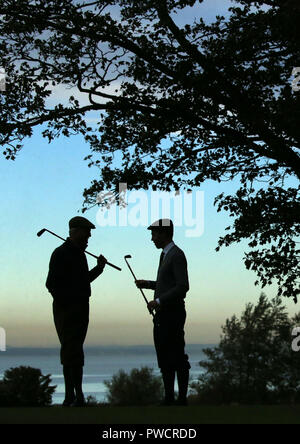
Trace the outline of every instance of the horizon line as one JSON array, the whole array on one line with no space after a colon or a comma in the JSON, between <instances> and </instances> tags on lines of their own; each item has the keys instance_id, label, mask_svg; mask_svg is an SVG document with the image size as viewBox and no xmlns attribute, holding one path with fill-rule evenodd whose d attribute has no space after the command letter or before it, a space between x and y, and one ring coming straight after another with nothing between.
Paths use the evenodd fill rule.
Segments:
<instances>
[{"instance_id":1,"label":"horizon line","mask_svg":"<svg viewBox=\"0 0 300 444\"><path fill-rule=\"evenodd\" d=\"M88 345L83 348L86 350L96 348L124 348L145 347L151 347L155 348L153 344L130 344L126 345L122 344L98 344L96 345ZM8 351L10 348L10 350L15 349L21 350L30 349L54 349L52 350L60 349L60 345L55 345L57 346L51 345L47 346L29 345L24 346L6 345L6 351L4 351L0 352L0 353L4 353ZM194 346L205 346L214 345L214 346L218 343L190 343L185 345L187 346L185 347Z\"/></svg>"}]
</instances>

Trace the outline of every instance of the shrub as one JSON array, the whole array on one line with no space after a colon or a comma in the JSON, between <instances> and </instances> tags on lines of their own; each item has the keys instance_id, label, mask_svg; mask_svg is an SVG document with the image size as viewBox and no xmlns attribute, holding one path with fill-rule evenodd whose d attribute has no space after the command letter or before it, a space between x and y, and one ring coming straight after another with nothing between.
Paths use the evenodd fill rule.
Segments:
<instances>
[{"instance_id":1,"label":"shrub","mask_svg":"<svg viewBox=\"0 0 300 444\"><path fill-rule=\"evenodd\" d=\"M206 371L191 387L199 403L205 404L209 403L220 404L233 403L256 404L270 404L292 402L297 402L300 398L300 375L299 371L300 359L300 353L295 353L291 348L293 327L300 325L300 314L296 314L293 318L289 318L281 299L277 297L268 302L267 296L262 293L257 304L247 304L245 309L240 318L236 316L226 320L226 324L222 327L223 333L219 345L213 348L205 349L204 352L208 359L199 363Z\"/></svg>"},{"instance_id":2,"label":"shrub","mask_svg":"<svg viewBox=\"0 0 300 444\"><path fill-rule=\"evenodd\" d=\"M147 367L143 367L140 369L133 369L128 376L122 369L117 374L113 376L111 381L104 381L108 389L108 402L113 405L148 405L157 403L162 399L163 393L163 385L161 377L157 377L153 375L153 370Z\"/></svg>"},{"instance_id":3,"label":"shrub","mask_svg":"<svg viewBox=\"0 0 300 444\"><path fill-rule=\"evenodd\" d=\"M86 397L85 402L86 407L96 407L100 405L101 405L101 403L97 401L97 400L94 396L90 395Z\"/></svg>"},{"instance_id":4,"label":"shrub","mask_svg":"<svg viewBox=\"0 0 300 444\"><path fill-rule=\"evenodd\" d=\"M10 369L5 371L3 380L0 385L0 406L29 406L34 407L49 406L52 402L52 394L54 393L56 386L50 386L51 380L49 375L42 375L41 370L29 367L22 366Z\"/></svg>"},{"instance_id":5,"label":"shrub","mask_svg":"<svg viewBox=\"0 0 300 444\"><path fill-rule=\"evenodd\" d=\"M7 407L12 405L11 402L11 397L8 389L8 385L6 384L2 381L0 381L0 407Z\"/></svg>"}]
</instances>

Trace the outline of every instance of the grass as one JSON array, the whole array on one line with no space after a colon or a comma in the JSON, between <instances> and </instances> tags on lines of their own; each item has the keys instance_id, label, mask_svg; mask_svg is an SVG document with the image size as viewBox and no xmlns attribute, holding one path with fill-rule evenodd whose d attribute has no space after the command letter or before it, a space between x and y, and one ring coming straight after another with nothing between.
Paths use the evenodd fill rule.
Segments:
<instances>
[{"instance_id":1,"label":"grass","mask_svg":"<svg viewBox=\"0 0 300 444\"><path fill-rule=\"evenodd\" d=\"M279 406L199 406L177 407L113 407L105 406L81 408L63 408L58 406L54 406L46 408L0 408L0 423L3 424L300 424L300 405L292 406L287 406L281 405Z\"/></svg>"}]
</instances>

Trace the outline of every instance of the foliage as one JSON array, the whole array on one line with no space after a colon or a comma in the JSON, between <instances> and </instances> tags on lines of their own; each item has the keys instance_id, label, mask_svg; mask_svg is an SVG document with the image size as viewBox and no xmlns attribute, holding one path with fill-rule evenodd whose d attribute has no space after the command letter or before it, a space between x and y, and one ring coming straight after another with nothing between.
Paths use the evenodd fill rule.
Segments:
<instances>
[{"instance_id":1,"label":"foliage","mask_svg":"<svg viewBox=\"0 0 300 444\"><path fill-rule=\"evenodd\" d=\"M24 366L9 369L5 371L3 380L0 383L0 406L27 407L36 407L49 406L52 401L52 394L54 393L56 386L50 386L51 380L49 375L42 375L41 370Z\"/></svg>"},{"instance_id":2,"label":"foliage","mask_svg":"<svg viewBox=\"0 0 300 444\"><path fill-rule=\"evenodd\" d=\"M7 384L5 384L1 379L0 384L0 407L12 406L10 405L12 405L11 401L12 402Z\"/></svg>"},{"instance_id":3,"label":"foliage","mask_svg":"<svg viewBox=\"0 0 300 444\"><path fill-rule=\"evenodd\" d=\"M85 406L88 407L96 407L102 405L104 405L104 403L102 403L98 402L96 398L94 396L90 395L86 397L85 402Z\"/></svg>"},{"instance_id":4,"label":"foliage","mask_svg":"<svg viewBox=\"0 0 300 444\"><path fill-rule=\"evenodd\" d=\"M300 323L300 313L290 319L287 314L281 300L278 296L269 302L265 295L261 294L257 306L248 303L240 319L235 316L227 320L222 329L223 333L220 343L217 347L203 350L209 360L198 363L207 371L200 376L198 382L192 383L191 387L198 396L198 402L205 403L281 403L295 401L300 401L300 376L299 372L300 354L292 350L292 329Z\"/></svg>"},{"instance_id":5,"label":"foliage","mask_svg":"<svg viewBox=\"0 0 300 444\"><path fill-rule=\"evenodd\" d=\"M291 73L299 63L298 27L300 12L298 0L233 0L228 18L217 16L214 23L206 23L201 16L202 0L99 0L84 4L70 0L0 0L0 64L7 72L7 91L0 96L0 142L8 159L15 159L24 139L32 135L34 126L43 125L43 135L51 142L55 137L81 134L90 145L92 153L87 158L89 165L99 166L99 176L84 193L85 209L95 204L97 194L104 190L114 190L118 198L119 183L128 183L128 189L149 188L167 190L196 187L209 179L219 182L239 178L242 187L232 196L218 195L215 203L235 218L230 234L221 239L217 248L247 239L252 250L244 256L246 267L256 272L260 283L264 286L276 280L279 295L296 298L299 293L299 250L296 241L300 233L299 179L300 175L300 93L292 92ZM72 88L68 104L60 103L50 106L48 100L53 90L61 91L65 85ZM85 117L90 110L98 113L99 121L95 127L88 127ZM179 24L189 6L196 17L193 23Z\"/></svg>"},{"instance_id":6,"label":"foliage","mask_svg":"<svg viewBox=\"0 0 300 444\"><path fill-rule=\"evenodd\" d=\"M113 405L149 405L157 403L162 399L163 393L163 386L161 378L153 375L153 370L147 367L143 367L140 369L134 369L128 374L121 369L117 374L113 376L111 381L106 381L105 384L108 389L108 402Z\"/></svg>"}]
</instances>

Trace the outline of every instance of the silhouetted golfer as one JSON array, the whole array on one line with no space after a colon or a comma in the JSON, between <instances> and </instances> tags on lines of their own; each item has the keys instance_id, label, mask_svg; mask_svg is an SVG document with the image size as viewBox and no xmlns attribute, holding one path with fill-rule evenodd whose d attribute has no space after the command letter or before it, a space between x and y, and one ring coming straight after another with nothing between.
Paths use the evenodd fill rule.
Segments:
<instances>
[{"instance_id":1,"label":"silhouetted golfer","mask_svg":"<svg viewBox=\"0 0 300 444\"><path fill-rule=\"evenodd\" d=\"M177 404L182 405L187 405L187 392L188 386L190 365L185 351L184 328L186 317L185 304L184 300L189 289L189 285L187 267L187 262L183 251L175 245L172 239L174 230L172 221L168 219L161 219L148 227L152 234L152 240L158 249L162 248L162 250L156 281L137 280L136 284L138 288L155 289L154 300L150 302L148 306L151 310L155 309L154 322L154 342L157 354L158 366L160 367L163 379L165 392L165 397L163 405L171 405L175 403L174 394L175 373L177 373L177 377L179 392Z\"/></svg>"},{"instance_id":2,"label":"silhouetted golfer","mask_svg":"<svg viewBox=\"0 0 300 444\"><path fill-rule=\"evenodd\" d=\"M96 267L89 271L86 257L84 252L87 246L91 231L95 226L84 217L73 217L69 222L69 238L59 247L55 249L51 256L46 286L53 297L53 308L54 322L61 346L61 361L65 383L65 399L62 406L82 406L85 402L82 387L82 383L84 360L83 346L88 328L89 318L89 298L91 294L91 288L90 283L96 279L102 272L105 266L106 260L103 256L99 256Z\"/></svg>"}]
</instances>

